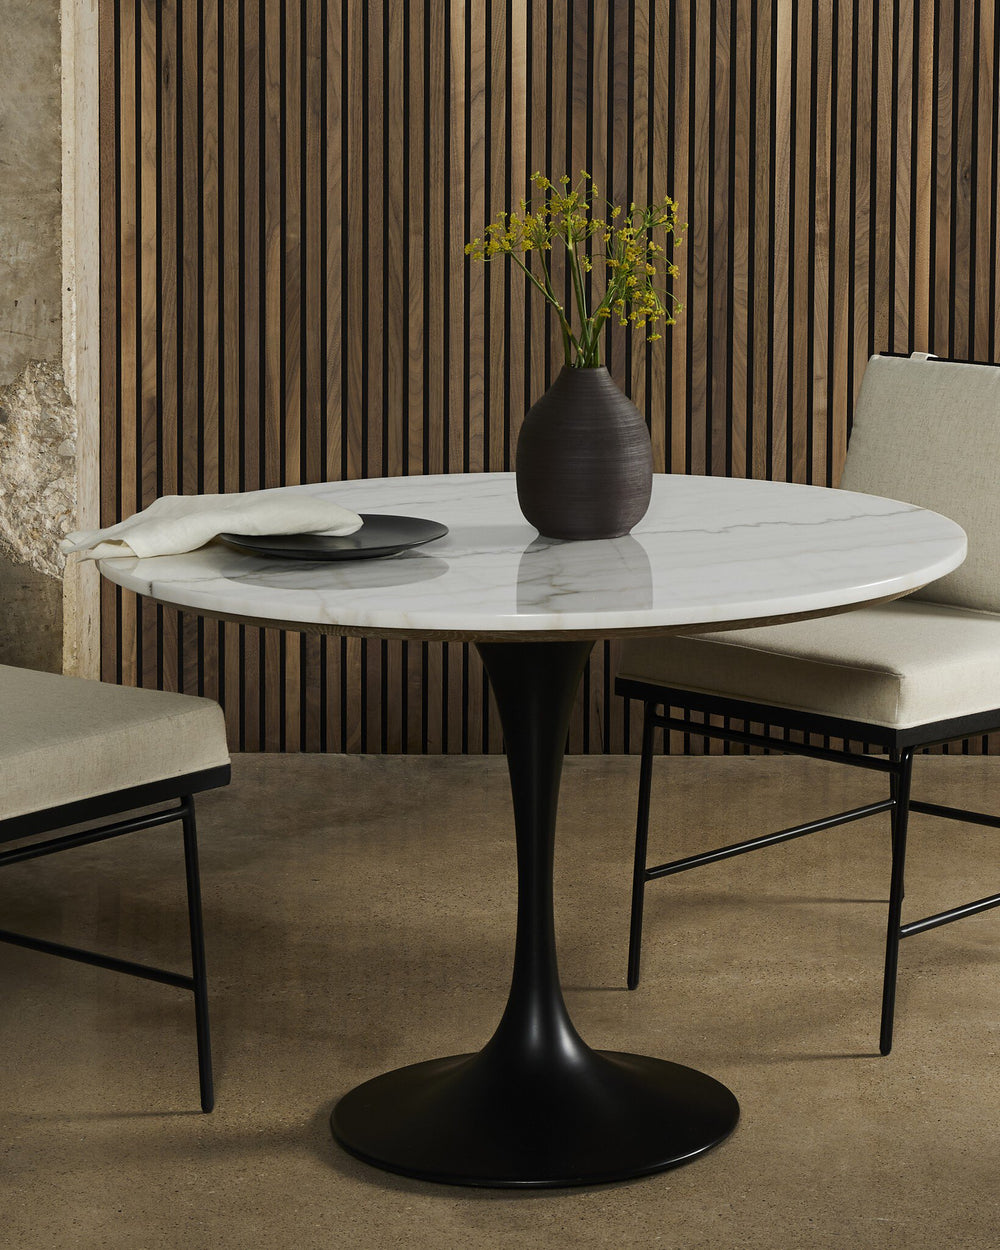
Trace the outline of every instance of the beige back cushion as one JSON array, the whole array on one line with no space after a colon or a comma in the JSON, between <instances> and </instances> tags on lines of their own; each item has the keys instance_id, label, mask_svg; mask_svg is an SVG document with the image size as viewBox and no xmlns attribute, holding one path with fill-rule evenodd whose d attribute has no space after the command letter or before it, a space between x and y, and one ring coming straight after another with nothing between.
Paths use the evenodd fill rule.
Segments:
<instances>
[{"instance_id":1,"label":"beige back cushion","mask_svg":"<svg viewBox=\"0 0 1000 1250\"><path fill-rule=\"evenodd\" d=\"M919 591L915 597L985 611L1000 612L1000 367L938 361L921 356L898 358L875 356L868 363L858 399L840 488L884 496L915 504L948 516L964 528L968 537L968 558L955 572Z\"/></svg>"}]
</instances>

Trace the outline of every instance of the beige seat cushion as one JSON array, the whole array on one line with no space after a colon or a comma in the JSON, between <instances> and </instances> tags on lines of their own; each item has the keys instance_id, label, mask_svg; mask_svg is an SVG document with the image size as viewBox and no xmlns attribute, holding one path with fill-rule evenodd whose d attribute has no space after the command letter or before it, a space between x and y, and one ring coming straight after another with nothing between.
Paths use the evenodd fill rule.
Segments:
<instances>
[{"instance_id":1,"label":"beige seat cushion","mask_svg":"<svg viewBox=\"0 0 1000 1250\"><path fill-rule=\"evenodd\" d=\"M1000 616L911 598L825 618L768 627L683 637L636 639L623 644L619 675L643 681L891 727L904 728L1000 708Z\"/></svg>"},{"instance_id":2,"label":"beige seat cushion","mask_svg":"<svg viewBox=\"0 0 1000 1250\"><path fill-rule=\"evenodd\" d=\"M177 694L138 689L0 665L0 767L4 781L0 793L0 820L148 783L228 764L229 760L222 709L211 700Z\"/></svg>"}]
</instances>

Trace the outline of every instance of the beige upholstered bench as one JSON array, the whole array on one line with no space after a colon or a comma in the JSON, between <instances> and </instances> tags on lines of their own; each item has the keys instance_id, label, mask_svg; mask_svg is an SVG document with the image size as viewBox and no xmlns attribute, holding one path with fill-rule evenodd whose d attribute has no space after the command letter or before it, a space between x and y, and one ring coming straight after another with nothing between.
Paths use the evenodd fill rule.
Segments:
<instances>
[{"instance_id":1,"label":"beige upholstered bench","mask_svg":"<svg viewBox=\"0 0 1000 1250\"><path fill-rule=\"evenodd\" d=\"M630 988L638 984L644 887L648 881L886 810L891 812L893 857L885 960L880 1048L884 1055L891 1049L898 950L900 939L1000 904L999 894L901 925L907 817L910 810L1000 827L997 817L909 799L913 754L926 746L1000 729L1000 368L919 357L872 357L860 390L841 488L890 497L940 512L959 522L969 535L969 556L959 569L908 598L818 620L686 637L630 641L623 648L616 690L645 704L628 975ZM646 864L653 731L667 728L806 754L888 773L891 791L887 800L652 868ZM844 749L770 739L749 731L750 724L762 724L844 740ZM707 724L709 715L743 720L745 729ZM872 744L885 754L853 752L850 742Z\"/></svg>"},{"instance_id":2,"label":"beige upholstered bench","mask_svg":"<svg viewBox=\"0 0 1000 1250\"><path fill-rule=\"evenodd\" d=\"M193 973L188 976L0 929L0 940L190 990L194 993L202 1109L212 1110L213 1094L204 949L193 793L229 783L230 768L222 710L210 700L0 666L0 763L4 783L0 793L0 844L19 842L17 848L0 850L0 867L177 821L183 826ZM92 821L104 821L116 820L40 841L39 835ZM156 811L122 819L125 813L158 804Z\"/></svg>"}]
</instances>

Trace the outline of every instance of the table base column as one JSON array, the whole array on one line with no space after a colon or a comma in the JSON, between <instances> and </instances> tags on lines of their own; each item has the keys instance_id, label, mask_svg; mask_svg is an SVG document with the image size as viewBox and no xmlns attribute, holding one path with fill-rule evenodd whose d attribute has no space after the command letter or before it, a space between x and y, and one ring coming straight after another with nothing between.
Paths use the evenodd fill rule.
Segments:
<instances>
[{"instance_id":1,"label":"table base column","mask_svg":"<svg viewBox=\"0 0 1000 1250\"><path fill-rule=\"evenodd\" d=\"M553 843L562 762L571 710L592 642L479 643L502 723L510 777L517 847L518 911L511 987L506 1007L494 1036L479 1054L426 1061L376 1077L348 1093L334 1109L331 1122L334 1135L350 1153L389 1170L429 1180L480 1186L564 1186L605 1182L652 1173L689 1161L723 1140L735 1128L740 1108L730 1091L706 1074L660 1059L591 1050L577 1033L566 1009L558 976L552 899Z\"/></svg>"}]
</instances>

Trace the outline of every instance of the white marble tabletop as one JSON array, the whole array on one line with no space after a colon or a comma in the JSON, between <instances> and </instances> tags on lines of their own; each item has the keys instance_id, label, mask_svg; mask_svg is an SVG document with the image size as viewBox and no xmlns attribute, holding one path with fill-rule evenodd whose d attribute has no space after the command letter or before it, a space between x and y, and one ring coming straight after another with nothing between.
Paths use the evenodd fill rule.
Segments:
<instances>
[{"instance_id":1,"label":"white marble tabletop","mask_svg":"<svg viewBox=\"0 0 1000 1250\"><path fill-rule=\"evenodd\" d=\"M909 504L837 490L765 481L656 474L650 511L628 538L572 543L541 539L518 511L513 474L490 473L357 480L287 488L325 494L353 511L418 516L447 524L448 536L387 559L318 563L267 559L240 552L218 541L190 554L145 559L121 558L101 561L101 573L124 587L157 600L209 615L271 623L301 630L421 638L513 639L520 636L597 637L645 632L679 632L829 612L906 593L946 574L961 563L967 550L964 532L951 520Z\"/></svg>"}]
</instances>

